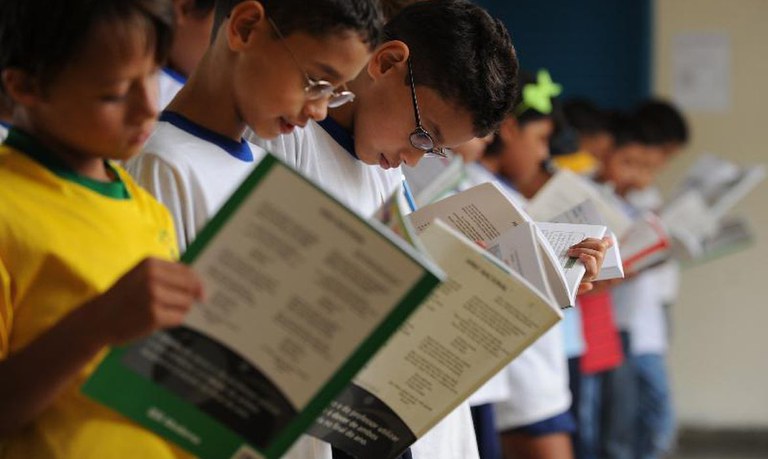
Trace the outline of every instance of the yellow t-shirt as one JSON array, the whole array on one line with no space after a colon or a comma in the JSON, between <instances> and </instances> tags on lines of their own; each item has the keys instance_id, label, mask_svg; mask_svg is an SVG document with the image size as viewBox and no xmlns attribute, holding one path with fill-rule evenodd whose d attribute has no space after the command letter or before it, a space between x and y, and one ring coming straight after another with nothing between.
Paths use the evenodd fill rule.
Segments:
<instances>
[{"instance_id":1,"label":"yellow t-shirt","mask_svg":"<svg viewBox=\"0 0 768 459\"><path fill-rule=\"evenodd\" d=\"M125 186L116 183L127 197L120 199L57 174L37 161L7 145L0 147L0 359L17 352L78 306L109 288L121 276L146 257L153 256L169 259L178 257L172 219L166 209L138 186L122 169L114 168ZM115 412L87 398L80 393L80 387L99 362L97 357L83 368L76 380L34 421L13 437L0 439L0 457L17 459L69 458L73 459L150 458L162 459L188 456L159 437ZM42 367L47 362L35 362Z\"/></svg>"},{"instance_id":2,"label":"yellow t-shirt","mask_svg":"<svg viewBox=\"0 0 768 459\"><path fill-rule=\"evenodd\" d=\"M598 161L593 155L586 151L580 150L581 151L566 155L554 156L552 159L557 167L561 169L567 169L582 175L587 175L592 173L598 168Z\"/></svg>"}]
</instances>

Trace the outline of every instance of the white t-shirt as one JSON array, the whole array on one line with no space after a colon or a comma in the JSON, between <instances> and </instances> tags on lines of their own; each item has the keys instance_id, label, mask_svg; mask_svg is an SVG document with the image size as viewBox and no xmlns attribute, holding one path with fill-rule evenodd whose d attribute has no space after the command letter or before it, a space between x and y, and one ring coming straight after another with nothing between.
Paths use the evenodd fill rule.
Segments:
<instances>
[{"instance_id":1,"label":"white t-shirt","mask_svg":"<svg viewBox=\"0 0 768 459\"><path fill-rule=\"evenodd\" d=\"M563 413L569 409L571 402L571 396L568 384L567 360L561 325L557 324L514 360L499 374L492 381L503 378L510 396L503 401L494 404L497 426L501 430L508 430L544 420ZM473 163L466 166L466 181L460 188L464 189L489 181L494 181L500 184L509 197L522 207L528 202L522 195L478 163ZM478 399L484 394L478 393L474 399Z\"/></svg>"},{"instance_id":2,"label":"white t-shirt","mask_svg":"<svg viewBox=\"0 0 768 459\"><path fill-rule=\"evenodd\" d=\"M158 101L159 107L162 111L171 101L183 86L186 82L186 77L171 69L165 67L158 73L159 94Z\"/></svg>"},{"instance_id":3,"label":"white t-shirt","mask_svg":"<svg viewBox=\"0 0 768 459\"><path fill-rule=\"evenodd\" d=\"M313 181L345 205L365 218L371 217L391 194L400 187L403 179L400 168L385 170L378 166L368 165L356 159L345 147L353 149L351 138L333 121L327 118L322 124L333 132L345 145L341 144L319 124L311 120L304 129L296 129L293 133L280 136L268 142L252 134L250 140L275 155Z\"/></svg>"},{"instance_id":4,"label":"white t-shirt","mask_svg":"<svg viewBox=\"0 0 768 459\"><path fill-rule=\"evenodd\" d=\"M146 144L142 153L129 161L126 166L137 182L149 191L170 210L176 226L179 243L182 250L193 240L198 232L218 210L263 157L264 149L245 141L239 143L207 130L176 114L165 112ZM283 457L289 459L332 459L331 451L329 446L309 436L302 436Z\"/></svg>"},{"instance_id":5,"label":"white t-shirt","mask_svg":"<svg viewBox=\"0 0 768 459\"><path fill-rule=\"evenodd\" d=\"M179 244L182 251L192 242L199 231L219 209L252 170L265 153L262 149L243 140L239 143L201 127L175 113L163 112L155 130L146 143L142 153L127 162L126 167L137 182L151 193L171 211L176 227Z\"/></svg>"},{"instance_id":6,"label":"white t-shirt","mask_svg":"<svg viewBox=\"0 0 768 459\"><path fill-rule=\"evenodd\" d=\"M4 124L0 124L0 142L4 140L7 136L8 132L8 127L5 125Z\"/></svg>"},{"instance_id":7,"label":"white t-shirt","mask_svg":"<svg viewBox=\"0 0 768 459\"><path fill-rule=\"evenodd\" d=\"M354 142L350 135L332 119L328 118L320 124L312 121L305 127L271 141L264 141L253 135L250 140L266 149L308 177L336 198L365 218L370 218L393 192L401 186L402 174L400 168L387 170L361 162L353 156ZM411 447L414 459L479 459L469 405L465 402L439 423Z\"/></svg>"}]
</instances>

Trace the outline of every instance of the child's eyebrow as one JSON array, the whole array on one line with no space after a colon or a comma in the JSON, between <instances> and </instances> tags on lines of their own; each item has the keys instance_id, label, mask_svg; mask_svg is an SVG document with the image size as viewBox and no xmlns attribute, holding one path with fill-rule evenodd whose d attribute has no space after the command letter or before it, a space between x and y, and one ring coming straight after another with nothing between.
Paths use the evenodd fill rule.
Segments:
<instances>
[{"instance_id":1,"label":"child's eyebrow","mask_svg":"<svg viewBox=\"0 0 768 459\"><path fill-rule=\"evenodd\" d=\"M312 66L319 69L323 72L332 80L341 80L341 75L339 71L327 64L319 62L314 62Z\"/></svg>"},{"instance_id":2,"label":"child's eyebrow","mask_svg":"<svg viewBox=\"0 0 768 459\"><path fill-rule=\"evenodd\" d=\"M433 132L435 136L435 141L436 139L439 144L443 145L445 142L439 125L433 122L432 124L433 128L434 129L430 132Z\"/></svg>"}]
</instances>

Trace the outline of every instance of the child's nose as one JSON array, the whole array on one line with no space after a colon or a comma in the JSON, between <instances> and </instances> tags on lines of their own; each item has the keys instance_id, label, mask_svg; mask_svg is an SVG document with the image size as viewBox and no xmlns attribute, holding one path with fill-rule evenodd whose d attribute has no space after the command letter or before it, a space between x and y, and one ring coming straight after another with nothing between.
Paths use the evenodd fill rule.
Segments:
<instances>
[{"instance_id":1,"label":"child's nose","mask_svg":"<svg viewBox=\"0 0 768 459\"><path fill-rule=\"evenodd\" d=\"M310 100L306 102L304 111L306 116L316 121L320 121L326 118L327 114L328 104L328 99L323 98L316 100Z\"/></svg>"}]
</instances>

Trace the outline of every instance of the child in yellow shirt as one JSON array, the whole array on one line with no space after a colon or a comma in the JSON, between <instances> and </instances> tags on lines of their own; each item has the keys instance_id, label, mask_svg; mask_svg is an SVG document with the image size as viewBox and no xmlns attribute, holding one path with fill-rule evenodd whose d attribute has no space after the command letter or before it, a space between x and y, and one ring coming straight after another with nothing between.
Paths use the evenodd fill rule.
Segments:
<instances>
[{"instance_id":1,"label":"child in yellow shirt","mask_svg":"<svg viewBox=\"0 0 768 459\"><path fill-rule=\"evenodd\" d=\"M122 343L180 323L193 302L202 297L201 283L189 268L171 261L178 253L169 212L139 187L112 160L126 160L139 151L156 118L157 69L167 53L172 33L172 6L170 0L89 1L85 0L3 0L0 4L0 70L2 92L13 101L12 127L0 153L0 292L0 458L171 458L184 456L175 447L118 414L87 399L78 391L107 346Z\"/></svg>"}]
</instances>

